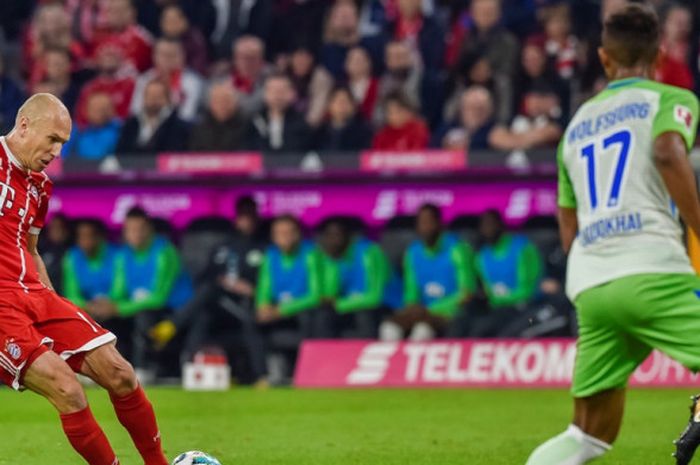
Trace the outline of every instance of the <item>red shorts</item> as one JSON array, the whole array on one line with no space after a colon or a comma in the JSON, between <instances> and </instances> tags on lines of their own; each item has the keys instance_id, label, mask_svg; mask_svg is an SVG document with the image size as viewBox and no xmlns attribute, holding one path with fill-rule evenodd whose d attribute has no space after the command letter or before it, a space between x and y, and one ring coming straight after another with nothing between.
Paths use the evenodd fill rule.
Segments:
<instances>
[{"instance_id":1,"label":"red shorts","mask_svg":"<svg viewBox=\"0 0 700 465\"><path fill-rule=\"evenodd\" d=\"M15 290L0 290L0 381L14 389L20 389L22 377L33 361L48 350L52 350L68 363L75 372L79 371L86 353L92 350L115 340L115 336L95 322L90 316L66 299L47 289L25 292L19 289Z\"/></svg>"}]
</instances>

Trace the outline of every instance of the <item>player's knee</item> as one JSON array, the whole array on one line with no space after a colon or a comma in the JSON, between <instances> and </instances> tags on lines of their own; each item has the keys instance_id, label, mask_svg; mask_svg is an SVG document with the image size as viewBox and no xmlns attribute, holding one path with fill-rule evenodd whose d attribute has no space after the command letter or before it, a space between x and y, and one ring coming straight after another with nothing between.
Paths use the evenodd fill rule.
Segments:
<instances>
[{"instance_id":1,"label":"player's knee","mask_svg":"<svg viewBox=\"0 0 700 465\"><path fill-rule=\"evenodd\" d=\"M49 394L49 400L55 405L59 412L64 414L81 411L87 407L87 400L83 389L73 373L62 373L56 375L53 381L53 388Z\"/></svg>"},{"instance_id":2,"label":"player's knee","mask_svg":"<svg viewBox=\"0 0 700 465\"><path fill-rule=\"evenodd\" d=\"M115 360L110 368L110 374L107 382L107 386L110 393L119 397L125 396L133 392L138 388L138 380L133 368L129 362L120 357L118 360Z\"/></svg>"}]
</instances>

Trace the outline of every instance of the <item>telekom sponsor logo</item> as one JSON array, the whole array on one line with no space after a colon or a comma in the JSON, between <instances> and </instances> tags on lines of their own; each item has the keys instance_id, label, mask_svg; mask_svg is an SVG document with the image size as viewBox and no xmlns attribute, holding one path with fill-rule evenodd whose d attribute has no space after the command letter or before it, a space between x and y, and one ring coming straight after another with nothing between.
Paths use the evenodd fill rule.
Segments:
<instances>
[{"instance_id":1,"label":"telekom sponsor logo","mask_svg":"<svg viewBox=\"0 0 700 465\"><path fill-rule=\"evenodd\" d=\"M525 341L512 340L440 341L428 343L393 343L350 341L312 341L304 344L295 376L295 385L302 387L436 387L566 387L570 385L576 354L575 341L567 339L547 340ZM630 384L653 386L687 386L697 384L699 377L689 372L678 363L655 351L633 375Z\"/></svg>"},{"instance_id":2,"label":"telekom sponsor logo","mask_svg":"<svg viewBox=\"0 0 700 465\"><path fill-rule=\"evenodd\" d=\"M365 171L420 171L424 172L447 171L457 170L466 168L467 164L466 152L460 151L424 150L426 151L402 151L398 152L386 151L366 151L360 154L360 170Z\"/></svg>"},{"instance_id":3,"label":"telekom sponsor logo","mask_svg":"<svg viewBox=\"0 0 700 465\"><path fill-rule=\"evenodd\" d=\"M157 158L157 170L162 173L191 173L195 174L212 173L239 174L256 174L262 172L263 168L263 159L261 153L251 152L249 153L198 153L194 154L164 153L159 154Z\"/></svg>"}]
</instances>

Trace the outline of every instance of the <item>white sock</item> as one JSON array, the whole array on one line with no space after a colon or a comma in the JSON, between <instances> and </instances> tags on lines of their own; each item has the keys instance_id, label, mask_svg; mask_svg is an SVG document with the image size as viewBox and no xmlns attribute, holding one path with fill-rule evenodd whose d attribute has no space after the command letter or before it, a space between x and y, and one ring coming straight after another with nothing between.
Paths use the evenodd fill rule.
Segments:
<instances>
[{"instance_id":1,"label":"white sock","mask_svg":"<svg viewBox=\"0 0 700 465\"><path fill-rule=\"evenodd\" d=\"M419 322L414 325L412 329L410 334L409 339L414 342L422 342L431 340L435 338L436 334L435 330L426 322Z\"/></svg>"},{"instance_id":2,"label":"white sock","mask_svg":"<svg viewBox=\"0 0 700 465\"><path fill-rule=\"evenodd\" d=\"M606 452L611 449L611 445L584 433L581 429L574 425L570 425L565 432L549 440L541 445L535 450L527 461L526 465L581 465L601 456Z\"/></svg>"},{"instance_id":3,"label":"white sock","mask_svg":"<svg viewBox=\"0 0 700 465\"><path fill-rule=\"evenodd\" d=\"M403 338L403 331L401 327L397 324L390 321L386 321L380 324L379 331L379 340L387 342L392 342L401 341Z\"/></svg>"}]
</instances>

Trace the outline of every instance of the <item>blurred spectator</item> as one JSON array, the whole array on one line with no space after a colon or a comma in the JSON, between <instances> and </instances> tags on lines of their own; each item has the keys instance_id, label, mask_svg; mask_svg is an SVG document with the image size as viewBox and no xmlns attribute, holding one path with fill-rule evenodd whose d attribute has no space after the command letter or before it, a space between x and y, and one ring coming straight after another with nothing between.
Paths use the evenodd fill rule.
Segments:
<instances>
[{"instance_id":1,"label":"blurred spectator","mask_svg":"<svg viewBox=\"0 0 700 465\"><path fill-rule=\"evenodd\" d=\"M511 123L510 128L515 133L531 133L540 134L534 145L540 147L556 147L563 132L560 122L562 117L562 111L559 97L552 87L543 82L539 85L533 87L524 95L521 110Z\"/></svg>"},{"instance_id":2,"label":"blurred spectator","mask_svg":"<svg viewBox=\"0 0 700 465\"><path fill-rule=\"evenodd\" d=\"M369 41L360 39L359 22L357 4L352 0L336 0L328 13L324 27L323 36L323 43L320 54L320 63L325 66L336 80L340 80L345 77L347 55L349 50L358 46L371 47Z\"/></svg>"},{"instance_id":3,"label":"blurred spectator","mask_svg":"<svg viewBox=\"0 0 700 465\"><path fill-rule=\"evenodd\" d=\"M249 115L261 110L263 106L263 89L269 70L265 60L265 46L261 39L253 36L242 36L233 43L233 68L231 76L233 86L240 94L240 105L242 110Z\"/></svg>"},{"instance_id":4,"label":"blurred spectator","mask_svg":"<svg viewBox=\"0 0 700 465\"><path fill-rule=\"evenodd\" d=\"M267 78L264 87L264 110L253 116L248 126L248 132L246 140L251 150L285 152L302 151L308 149L309 139L309 129L304 120L303 116L293 108L294 98L294 90L288 77L283 74L273 74Z\"/></svg>"},{"instance_id":5,"label":"blurred spectator","mask_svg":"<svg viewBox=\"0 0 700 465\"><path fill-rule=\"evenodd\" d=\"M694 89L694 78L692 70L688 64L691 50L695 44L691 44L691 39L693 24L693 18L691 10L687 7L678 3L671 3L667 8L664 15L662 25L662 50L656 71L656 80L668 84L690 89Z\"/></svg>"},{"instance_id":6,"label":"blurred spectator","mask_svg":"<svg viewBox=\"0 0 700 465\"><path fill-rule=\"evenodd\" d=\"M470 247L452 234L444 231L441 213L437 206L426 204L419 209L416 221L416 231L419 238L410 245L404 256L404 309L385 321L380 328L380 339L387 341L401 340L408 332L410 340L419 341L429 340L438 335L452 335L450 325L451 321L460 311L476 288L473 266L473 253Z\"/></svg>"},{"instance_id":7,"label":"blurred spectator","mask_svg":"<svg viewBox=\"0 0 700 465\"><path fill-rule=\"evenodd\" d=\"M371 121L378 98L378 81L372 74L372 64L368 53L363 47L354 47L348 51L345 64L345 68L347 79L347 84L351 91L355 99L359 104L359 114L368 121Z\"/></svg>"},{"instance_id":8,"label":"blurred spectator","mask_svg":"<svg viewBox=\"0 0 700 465\"><path fill-rule=\"evenodd\" d=\"M556 95L562 112L555 117L561 122L565 123L569 113L570 93L570 86L568 82L561 78L555 69L548 63L543 41L533 36L524 44L521 54L521 70L519 79L516 83L515 114L524 112L525 97L534 90L546 88Z\"/></svg>"},{"instance_id":9,"label":"blurred spectator","mask_svg":"<svg viewBox=\"0 0 700 465\"><path fill-rule=\"evenodd\" d=\"M429 129L417 113L413 104L403 93L392 93L385 99L386 124L375 136L372 143L372 149L377 150L399 151L408 150L419 150L427 148L430 137Z\"/></svg>"},{"instance_id":10,"label":"blurred spectator","mask_svg":"<svg viewBox=\"0 0 700 465\"><path fill-rule=\"evenodd\" d=\"M245 138L248 127L248 120L239 109L238 102L239 96L228 81L222 81L211 84L208 94L208 107L200 122L193 126L189 142L190 150L202 152L222 152L242 150L246 146Z\"/></svg>"},{"instance_id":11,"label":"blurred spectator","mask_svg":"<svg viewBox=\"0 0 700 465\"><path fill-rule=\"evenodd\" d=\"M25 100L25 96L21 86L9 76L5 66L5 61L0 53L0 131L4 134L10 131L14 125L17 112L19 108Z\"/></svg>"},{"instance_id":12,"label":"blurred spectator","mask_svg":"<svg viewBox=\"0 0 700 465\"><path fill-rule=\"evenodd\" d=\"M184 352L184 358L189 360L196 351L225 336L224 346L232 342L232 331L240 330L244 345L247 349L254 383L263 381L266 374L265 347L256 325L254 301L259 269L263 259L268 242L262 230L256 203L251 196L242 196L235 203L235 234L228 243L217 248L210 258L210 263L203 275L199 277L194 298L173 316L155 326L150 335L161 345L167 344L178 332L186 329Z\"/></svg>"},{"instance_id":13,"label":"blurred spectator","mask_svg":"<svg viewBox=\"0 0 700 465\"><path fill-rule=\"evenodd\" d=\"M329 95L333 87L333 79L324 67L316 64L315 59L310 49L305 47L298 47L292 52L287 69L288 74L296 92L296 101L295 106L296 110L305 115L306 122L312 127L318 127L322 122Z\"/></svg>"},{"instance_id":14,"label":"blurred spectator","mask_svg":"<svg viewBox=\"0 0 700 465\"><path fill-rule=\"evenodd\" d=\"M352 237L348 227L341 221L330 221L324 225L319 242L321 249L321 266L323 281L324 316L329 320L323 323L330 328L331 334L335 337L339 336L364 339L376 339L381 310L386 307L393 276L387 258L377 244L363 237Z\"/></svg>"},{"instance_id":15,"label":"blurred spectator","mask_svg":"<svg viewBox=\"0 0 700 465\"><path fill-rule=\"evenodd\" d=\"M93 52L99 49L100 44L106 41L117 42L125 54L126 61L140 72L145 72L151 65L152 49L152 38L149 32L136 22L136 11L131 0L102 0L101 7L103 20L101 29L96 31L92 47Z\"/></svg>"},{"instance_id":16,"label":"blurred spectator","mask_svg":"<svg viewBox=\"0 0 700 465\"><path fill-rule=\"evenodd\" d=\"M512 118L513 110L513 80L502 74L495 74L491 65L483 50L476 50L462 57L464 69L458 74L453 75L451 79L451 94L443 110L444 121L450 121L458 117L460 111L461 97L465 89L474 86L479 86L487 88L493 97L494 103L494 116L496 121L506 123Z\"/></svg>"},{"instance_id":17,"label":"blurred spectator","mask_svg":"<svg viewBox=\"0 0 700 465\"><path fill-rule=\"evenodd\" d=\"M169 85L161 80L154 80L145 85L142 111L126 120L117 143L117 154L144 153L154 153L164 151L182 151L186 150L189 133L189 126L178 117L171 104Z\"/></svg>"},{"instance_id":18,"label":"blurred spectator","mask_svg":"<svg viewBox=\"0 0 700 465\"><path fill-rule=\"evenodd\" d=\"M106 237L107 231L105 226L101 221L92 219L83 219L76 222L76 244L68 250L63 259L63 295L80 308L84 308L95 299L112 298L113 286L115 280L116 262L119 248L108 242Z\"/></svg>"},{"instance_id":19,"label":"blurred spectator","mask_svg":"<svg viewBox=\"0 0 700 465\"><path fill-rule=\"evenodd\" d=\"M326 121L317 131L314 145L315 149L323 151L357 151L366 149L371 144L372 134L371 128L367 122L358 115L357 105L351 92L347 87L337 87L332 92L329 98Z\"/></svg>"},{"instance_id":20,"label":"blurred spectator","mask_svg":"<svg viewBox=\"0 0 700 465\"><path fill-rule=\"evenodd\" d=\"M175 247L165 238L155 233L151 218L139 207L134 207L127 213L123 227L124 246L117 257L114 286L111 298L97 298L86 304L86 311L98 320L102 321L117 317L131 319L133 323L133 332L131 336L133 344L133 353L130 361L140 370L150 371L155 370L155 360L152 347L147 335L149 330L168 313L176 310L183 306L192 297L192 283L182 266L180 257Z\"/></svg>"},{"instance_id":21,"label":"blurred spectator","mask_svg":"<svg viewBox=\"0 0 700 465\"><path fill-rule=\"evenodd\" d=\"M395 40L387 43L385 50L385 71L379 81L378 98L379 101L384 101L389 94L397 92L402 92L410 98L419 106L420 101L421 85L423 70L417 54L405 41ZM376 106L373 117L374 123L381 123L385 117L380 106Z\"/></svg>"},{"instance_id":22,"label":"blurred spectator","mask_svg":"<svg viewBox=\"0 0 700 465\"><path fill-rule=\"evenodd\" d=\"M388 34L392 39L405 42L411 46L412 50L418 53L421 59L421 65L428 72L435 72L441 69L443 64L445 43L445 33L441 28L438 22L428 14L423 14L423 0L396 0L396 18L388 23Z\"/></svg>"},{"instance_id":23,"label":"blurred spectator","mask_svg":"<svg viewBox=\"0 0 700 465\"><path fill-rule=\"evenodd\" d=\"M83 86L76 106L76 122L80 124L87 122L87 102L90 96L95 93L105 93L110 96L115 110L115 115L121 120L127 119L135 84L130 68L124 64L124 52L117 42L102 42L95 53L97 75Z\"/></svg>"},{"instance_id":24,"label":"blurred spectator","mask_svg":"<svg viewBox=\"0 0 700 465\"><path fill-rule=\"evenodd\" d=\"M518 55L518 40L500 24L502 16L501 0L473 0L470 7L471 21L468 32L463 40L463 46L456 64L458 70L464 69L463 58L476 51L483 51L495 73L507 77L514 76Z\"/></svg>"},{"instance_id":25,"label":"blurred spectator","mask_svg":"<svg viewBox=\"0 0 700 465\"><path fill-rule=\"evenodd\" d=\"M89 44L93 42L95 31L99 28L101 19L100 4L100 0L65 0L65 9L72 21L72 26L71 28L74 38L82 44Z\"/></svg>"},{"instance_id":26,"label":"blurred spectator","mask_svg":"<svg viewBox=\"0 0 700 465\"><path fill-rule=\"evenodd\" d=\"M135 1L134 3L137 9L137 19L140 24L155 36L159 36L162 32L161 26L162 12L166 7L172 4L177 4L181 8L191 24L202 32L203 36L209 36L214 29L218 20L217 15L217 10L213 4L213 0L150 0L148 1ZM230 40L228 45L230 48Z\"/></svg>"},{"instance_id":27,"label":"blurred spectator","mask_svg":"<svg viewBox=\"0 0 700 465\"><path fill-rule=\"evenodd\" d=\"M81 159L92 160L100 160L114 154L119 137L122 123L115 115L112 100L108 94L100 92L89 95L86 112L87 118L86 124L75 124L69 142L64 145L63 153L67 156L76 156Z\"/></svg>"},{"instance_id":28,"label":"blurred spectator","mask_svg":"<svg viewBox=\"0 0 700 465\"><path fill-rule=\"evenodd\" d=\"M480 86L473 86L463 91L460 97L459 115L455 122L445 127L436 133L433 145L448 150L486 150L490 148L490 139L495 126L494 109L493 99L488 90Z\"/></svg>"},{"instance_id":29,"label":"blurred spectator","mask_svg":"<svg viewBox=\"0 0 700 465\"><path fill-rule=\"evenodd\" d=\"M240 36L250 35L266 39L270 31L272 0L250 0L245 2L237 0L218 0L213 3L216 10L216 19L215 26L209 37L213 50L215 60L229 59L231 52L231 44Z\"/></svg>"},{"instance_id":30,"label":"blurred spectator","mask_svg":"<svg viewBox=\"0 0 700 465\"><path fill-rule=\"evenodd\" d=\"M578 42L576 38L572 33L571 14L569 5L565 3L559 3L544 10L542 14L543 16L544 30L546 37L545 47L547 54L554 63L554 67L558 75L563 79L569 80L573 78L576 72L577 60L577 52Z\"/></svg>"},{"instance_id":31,"label":"blurred spectator","mask_svg":"<svg viewBox=\"0 0 700 465\"><path fill-rule=\"evenodd\" d=\"M71 70L70 57L68 50L60 48L48 48L43 52L42 60L45 71L44 78L40 81L41 89L45 89L60 99L72 114L80 92L80 85L74 77ZM34 93L38 92L35 85L33 89Z\"/></svg>"},{"instance_id":32,"label":"blurred spectator","mask_svg":"<svg viewBox=\"0 0 700 465\"><path fill-rule=\"evenodd\" d=\"M28 87L32 87L36 84L46 79L46 66L45 55L48 50L65 50L68 56L69 68L71 72L79 70L82 66L86 54L83 45L72 37L70 18L62 5L58 3L47 3L38 7L25 36L23 46L23 64L28 77Z\"/></svg>"},{"instance_id":33,"label":"blurred spectator","mask_svg":"<svg viewBox=\"0 0 700 465\"><path fill-rule=\"evenodd\" d=\"M64 255L71 246L73 241L73 232L72 225L67 217L63 213L54 214L46 229L46 234L40 235L40 243L38 248L44 262L50 279L56 291L60 294L63 280L62 275L63 274L62 261Z\"/></svg>"},{"instance_id":34,"label":"blurred spectator","mask_svg":"<svg viewBox=\"0 0 700 465\"><path fill-rule=\"evenodd\" d=\"M260 270L256 295L256 308L258 321L262 324L268 325L267 332L281 323L296 326L304 338L329 336L317 327L317 313L321 302L322 284L320 273L320 261L319 252L312 242L303 239L300 222L294 216L284 215L273 220L271 234L272 244L267 250ZM291 318L297 321L292 323Z\"/></svg>"},{"instance_id":35,"label":"blurred spectator","mask_svg":"<svg viewBox=\"0 0 700 465\"><path fill-rule=\"evenodd\" d=\"M484 292L469 304L467 337L512 337L517 335L507 333L509 326L536 296L542 276L543 262L538 250L525 236L508 233L499 212L491 210L484 213L480 220L479 229L482 245L477 253L475 262L478 276Z\"/></svg>"},{"instance_id":36,"label":"blurred spectator","mask_svg":"<svg viewBox=\"0 0 700 465\"><path fill-rule=\"evenodd\" d=\"M208 72L208 55L207 44L200 30L190 24L190 21L180 5L176 4L167 4L162 11L160 21L160 28L162 37L180 42L183 46L185 54L185 61L187 66L201 75L206 75Z\"/></svg>"},{"instance_id":37,"label":"blurred spectator","mask_svg":"<svg viewBox=\"0 0 700 465\"><path fill-rule=\"evenodd\" d=\"M189 122L193 121L197 115L203 94L204 88L204 82L200 76L185 66L185 56L182 44L178 41L173 39L158 39L153 49L153 59L154 67L140 76L137 80L130 108L132 114L137 114L141 112L143 105L143 94L146 84L154 79L161 79L168 83L173 106L177 109L178 116L183 120Z\"/></svg>"}]
</instances>

